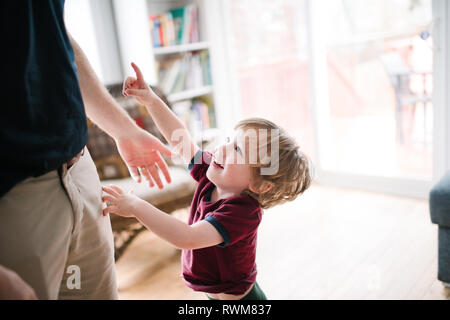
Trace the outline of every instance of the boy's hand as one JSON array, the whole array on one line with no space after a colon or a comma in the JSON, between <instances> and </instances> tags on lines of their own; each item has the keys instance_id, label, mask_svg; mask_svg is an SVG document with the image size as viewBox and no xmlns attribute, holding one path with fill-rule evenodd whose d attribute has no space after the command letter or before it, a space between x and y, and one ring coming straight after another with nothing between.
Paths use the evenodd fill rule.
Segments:
<instances>
[{"instance_id":1,"label":"boy's hand","mask_svg":"<svg viewBox=\"0 0 450 320\"><path fill-rule=\"evenodd\" d=\"M127 98L131 96L135 97L137 101L141 104L145 106L149 106L155 99L158 99L158 97L150 88L145 81L142 73L138 66L134 63L130 63L136 73L136 77L127 77L123 85L123 95Z\"/></svg>"},{"instance_id":2,"label":"boy's hand","mask_svg":"<svg viewBox=\"0 0 450 320\"><path fill-rule=\"evenodd\" d=\"M122 189L114 185L107 186L102 186L103 193L105 193L102 198L102 202L106 203L106 208L102 210L104 216L108 215L109 213L113 213L123 217L133 217L135 211L136 205L141 199L134 195L133 190L129 193L124 193Z\"/></svg>"}]
</instances>

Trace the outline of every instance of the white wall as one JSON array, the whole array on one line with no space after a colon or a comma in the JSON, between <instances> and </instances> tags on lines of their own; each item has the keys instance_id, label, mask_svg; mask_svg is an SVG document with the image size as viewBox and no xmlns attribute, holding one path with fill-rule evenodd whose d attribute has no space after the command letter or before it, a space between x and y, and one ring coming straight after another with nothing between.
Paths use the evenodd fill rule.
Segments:
<instances>
[{"instance_id":1,"label":"white wall","mask_svg":"<svg viewBox=\"0 0 450 320\"><path fill-rule=\"evenodd\" d=\"M148 8L145 0L112 0L114 16L118 32L118 44L120 49L122 65L122 71L125 76L134 75L134 71L131 67L131 62L135 62L141 69L147 82L151 84L156 84L157 80L156 74L156 70L153 58L153 48L151 38L150 26L148 19Z\"/></svg>"},{"instance_id":2,"label":"white wall","mask_svg":"<svg viewBox=\"0 0 450 320\"><path fill-rule=\"evenodd\" d=\"M121 83L123 80L122 68L113 12L111 0L67 0L65 6L65 20L67 29L79 44L87 56L94 70L102 82L106 85Z\"/></svg>"},{"instance_id":3,"label":"white wall","mask_svg":"<svg viewBox=\"0 0 450 320\"><path fill-rule=\"evenodd\" d=\"M450 3L445 0L433 0L433 38L434 42L433 73L434 80L433 97L433 115L434 119L433 124L434 129L433 142L433 155L434 159L433 166L434 174L433 181L435 182L439 180L447 170L450 170L450 65L449 61L450 55Z\"/></svg>"}]
</instances>

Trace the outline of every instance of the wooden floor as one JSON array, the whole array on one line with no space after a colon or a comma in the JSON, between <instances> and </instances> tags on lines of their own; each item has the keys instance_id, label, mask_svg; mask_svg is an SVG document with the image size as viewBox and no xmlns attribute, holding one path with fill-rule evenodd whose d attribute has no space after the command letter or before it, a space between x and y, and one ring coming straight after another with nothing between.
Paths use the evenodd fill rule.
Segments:
<instances>
[{"instance_id":1,"label":"wooden floor","mask_svg":"<svg viewBox=\"0 0 450 320\"><path fill-rule=\"evenodd\" d=\"M342 189L313 185L307 193L295 201L267 210L264 215L259 231L257 260L258 270L258 282L269 299L450 299L450 292L436 279L437 269L437 226L430 223L427 201L383 195L348 189ZM119 295L121 299L206 299L205 295L188 289L180 278L180 259L178 251L162 240L158 239L150 232L144 231L133 242L116 265L119 284ZM182 219L188 212L182 210L176 214Z\"/></svg>"}]
</instances>

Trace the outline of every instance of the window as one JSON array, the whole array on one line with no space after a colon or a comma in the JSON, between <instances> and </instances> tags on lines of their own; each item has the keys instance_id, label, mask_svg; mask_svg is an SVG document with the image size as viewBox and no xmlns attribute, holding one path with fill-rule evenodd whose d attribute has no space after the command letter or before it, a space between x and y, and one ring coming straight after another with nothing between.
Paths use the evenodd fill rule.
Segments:
<instances>
[{"instance_id":1,"label":"window","mask_svg":"<svg viewBox=\"0 0 450 320\"><path fill-rule=\"evenodd\" d=\"M328 91L329 101L328 113L330 128L326 128L327 132L327 148L324 155L324 169L336 171L377 176L400 177L430 179L432 175L432 135L433 131L432 80L432 66L433 54L430 30L432 18L432 9L431 0L399 0L395 1L383 0L345 0L341 1L327 0L328 10L321 11L325 38L322 39L326 53L327 75L327 83L321 88Z\"/></svg>"},{"instance_id":2,"label":"window","mask_svg":"<svg viewBox=\"0 0 450 320\"><path fill-rule=\"evenodd\" d=\"M310 91L308 63L308 54L305 12L306 1L298 0L233 0L230 5L231 53L235 68L234 72L239 84L239 99L242 118L262 117L272 121L284 128L295 137L303 150L310 155L314 155L314 143L310 104Z\"/></svg>"}]
</instances>

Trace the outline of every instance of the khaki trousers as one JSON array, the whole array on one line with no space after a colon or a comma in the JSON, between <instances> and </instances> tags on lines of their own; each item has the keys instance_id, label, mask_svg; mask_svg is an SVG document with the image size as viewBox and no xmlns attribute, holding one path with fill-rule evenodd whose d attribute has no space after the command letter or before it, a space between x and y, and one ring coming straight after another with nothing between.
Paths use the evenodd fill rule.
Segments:
<instances>
[{"instance_id":1,"label":"khaki trousers","mask_svg":"<svg viewBox=\"0 0 450 320\"><path fill-rule=\"evenodd\" d=\"M0 199L0 264L15 271L34 289L39 299L117 299L117 287L115 271L113 237L109 217L102 216L101 187L95 166L89 153L85 147L84 153L78 161L68 169L66 164L58 171L53 171L36 178L29 178L17 185Z\"/></svg>"}]
</instances>

